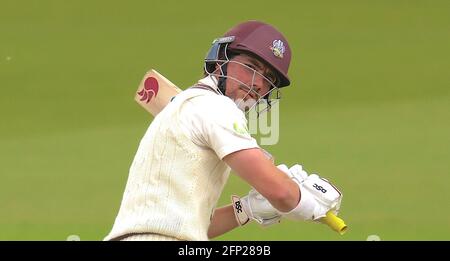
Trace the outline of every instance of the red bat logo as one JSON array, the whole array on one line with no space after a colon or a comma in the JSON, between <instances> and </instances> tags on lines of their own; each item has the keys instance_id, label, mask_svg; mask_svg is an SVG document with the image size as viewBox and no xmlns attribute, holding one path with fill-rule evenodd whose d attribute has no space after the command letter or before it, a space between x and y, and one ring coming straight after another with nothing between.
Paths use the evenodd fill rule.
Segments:
<instances>
[{"instance_id":1,"label":"red bat logo","mask_svg":"<svg viewBox=\"0 0 450 261\"><path fill-rule=\"evenodd\" d=\"M153 77L149 77L145 80L144 84L144 88L140 91L139 90L138 94L141 98L140 97L140 101L145 101L145 103L149 103L154 96L155 98L157 94L159 89L159 85L157 80Z\"/></svg>"}]
</instances>

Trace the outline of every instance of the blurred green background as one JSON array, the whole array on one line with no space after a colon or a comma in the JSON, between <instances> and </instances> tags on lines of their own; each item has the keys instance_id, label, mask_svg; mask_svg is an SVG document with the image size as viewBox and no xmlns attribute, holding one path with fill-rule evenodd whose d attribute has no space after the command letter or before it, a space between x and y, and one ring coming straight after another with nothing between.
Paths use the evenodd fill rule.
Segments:
<instances>
[{"instance_id":1,"label":"blurred green background","mask_svg":"<svg viewBox=\"0 0 450 261\"><path fill-rule=\"evenodd\" d=\"M450 144L450 1L215 1L100 1L0 0L0 240L65 240L70 235L77 235L83 240L101 240L110 230L119 207L130 165L139 142L152 118L132 100L139 81L148 69L154 67L182 88L189 86L201 76L202 60L212 41L238 22L255 18L270 23L282 31L289 40L293 53L290 71L293 86L283 91L280 142L275 146L265 147L276 156L277 163L301 163L308 172L316 172L337 184L344 193L341 215L351 228L345 236L339 236L323 225L285 221L278 225L263 229L254 224L232 231L216 240L365 240L370 235L377 235L383 240L450 240L449 184ZM230 195L247 193L249 186L235 176L231 176L219 204L228 204Z\"/></svg>"}]
</instances>

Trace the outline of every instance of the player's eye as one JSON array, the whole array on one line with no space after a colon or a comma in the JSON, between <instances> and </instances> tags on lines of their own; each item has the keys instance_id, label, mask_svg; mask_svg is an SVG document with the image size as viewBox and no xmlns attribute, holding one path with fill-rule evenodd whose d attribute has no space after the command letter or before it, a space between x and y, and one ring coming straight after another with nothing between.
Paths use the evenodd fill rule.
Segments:
<instances>
[{"instance_id":1,"label":"player's eye","mask_svg":"<svg viewBox=\"0 0 450 261\"><path fill-rule=\"evenodd\" d=\"M256 70L256 67L254 65L246 63L244 63L246 66L252 69Z\"/></svg>"}]
</instances>

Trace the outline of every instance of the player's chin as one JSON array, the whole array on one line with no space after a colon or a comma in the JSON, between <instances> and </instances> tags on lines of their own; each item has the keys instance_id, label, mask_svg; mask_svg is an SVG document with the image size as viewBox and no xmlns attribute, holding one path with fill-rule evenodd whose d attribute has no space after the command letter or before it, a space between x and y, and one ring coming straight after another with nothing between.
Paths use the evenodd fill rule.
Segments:
<instances>
[{"instance_id":1,"label":"player's chin","mask_svg":"<svg viewBox=\"0 0 450 261\"><path fill-rule=\"evenodd\" d=\"M257 102L258 101L254 99L249 95L247 95L243 97L239 99L238 99L235 101L240 110L244 111L245 112L249 111L250 109L254 107L254 106Z\"/></svg>"}]
</instances>

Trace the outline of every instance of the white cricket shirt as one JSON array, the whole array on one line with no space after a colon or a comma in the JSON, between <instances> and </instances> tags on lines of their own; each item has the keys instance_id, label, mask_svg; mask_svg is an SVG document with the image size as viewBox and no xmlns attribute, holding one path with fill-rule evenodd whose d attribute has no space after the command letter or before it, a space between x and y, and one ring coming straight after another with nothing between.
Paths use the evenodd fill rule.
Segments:
<instances>
[{"instance_id":1,"label":"white cricket shirt","mask_svg":"<svg viewBox=\"0 0 450 261\"><path fill-rule=\"evenodd\" d=\"M211 90L191 88L180 93L156 116L142 139L130 169L127 183L120 208L112 230L105 240L110 240L132 233L154 233L183 240L208 240L207 233L211 217L231 169L222 160L226 155L240 150L259 147L257 143L248 133L246 119L243 113L232 100ZM214 78L207 77L199 81L199 84L208 86L217 91L217 83Z\"/></svg>"}]
</instances>

